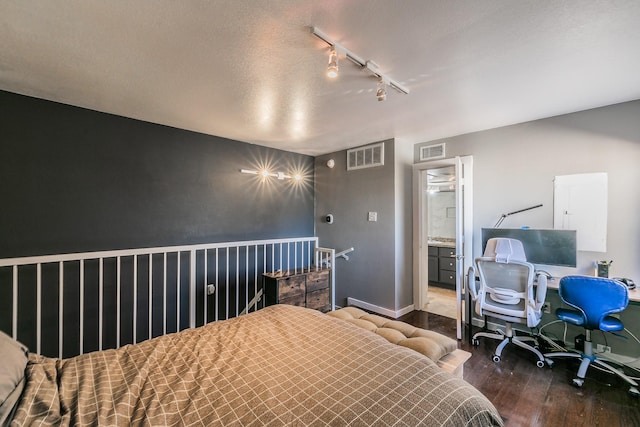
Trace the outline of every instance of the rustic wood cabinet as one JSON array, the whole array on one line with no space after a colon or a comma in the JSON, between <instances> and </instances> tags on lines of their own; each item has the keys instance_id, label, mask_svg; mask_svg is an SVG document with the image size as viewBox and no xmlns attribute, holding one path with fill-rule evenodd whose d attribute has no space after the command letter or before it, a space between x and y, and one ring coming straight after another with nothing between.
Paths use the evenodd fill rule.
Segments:
<instances>
[{"instance_id":1,"label":"rustic wood cabinet","mask_svg":"<svg viewBox=\"0 0 640 427\"><path fill-rule=\"evenodd\" d=\"M325 312L331 311L330 269L317 269L313 268L294 271L286 271L266 273L263 274L263 286L265 298L265 306L276 304L287 304L306 307Z\"/></svg>"}]
</instances>

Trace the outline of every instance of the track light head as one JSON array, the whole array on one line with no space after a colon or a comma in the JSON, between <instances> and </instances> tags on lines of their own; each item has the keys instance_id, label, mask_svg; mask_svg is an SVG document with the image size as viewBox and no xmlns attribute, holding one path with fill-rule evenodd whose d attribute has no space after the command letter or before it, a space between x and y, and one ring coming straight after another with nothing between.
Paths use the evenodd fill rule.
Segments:
<instances>
[{"instance_id":1,"label":"track light head","mask_svg":"<svg viewBox=\"0 0 640 427\"><path fill-rule=\"evenodd\" d=\"M377 100L380 101L385 101L386 99L386 93L385 84L382 78L381 78L378 83L378 88L376 94Z\"/></svg>"},{"instance_id":2,"label":"track light head","mask_svg":"<svg viewBox=\"0 0 640 427\"><path fill-rule=\"evenodd\" d=\"M332 78L332 79L337 77L338 75L338 56L336 51L335 48L332 48L329 59L329 61L327 69L327 77Z\"/></svg>"}]
</instances>

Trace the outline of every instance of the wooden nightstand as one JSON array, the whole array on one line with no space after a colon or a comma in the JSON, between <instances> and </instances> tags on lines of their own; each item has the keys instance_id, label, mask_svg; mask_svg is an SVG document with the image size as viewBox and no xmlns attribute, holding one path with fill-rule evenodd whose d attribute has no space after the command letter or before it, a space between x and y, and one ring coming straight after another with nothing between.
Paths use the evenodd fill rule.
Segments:
<instances>
[{"instance_id":1,"label":"wooden nightstand","mask_svg":"<svg viewBox=\"0 0 640 427\"><path fill-rule=\"evenodd\" d=\"M263 286L265 297L265 306L281 303L305 307L315 309L324 312L331 311L331 293L329 275L331 270L327 269L317 269L313 268L294 271L288 271L265 273L263 275Z\"/></svg>"}]
</instances>

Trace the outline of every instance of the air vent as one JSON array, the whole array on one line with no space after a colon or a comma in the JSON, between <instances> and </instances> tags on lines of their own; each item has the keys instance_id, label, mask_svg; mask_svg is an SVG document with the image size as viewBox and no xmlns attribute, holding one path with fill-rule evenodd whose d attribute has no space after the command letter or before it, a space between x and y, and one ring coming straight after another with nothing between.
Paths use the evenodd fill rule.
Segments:
<instances>
[{"instance_id":1,"label":"air vent","mask_svg":"<svg viewBox=\"0 0 640 427\"><path fill-rule=\"evenodd\" d=\"M384 143L377 143L371 145L347 150L347 170L352 170L380 166L384 165Z\"/></svg>"},{"instance_id":2,"label":"air vent","mask_svg":"<svg viewBox=\"0 0 640 427\"><path fill-rule=\"evenodd\" d=\"M424 161L445 158L445 143L440 143L442 144L437 144L428 146L420 147L420 161Z\"/></svg>"}]
</instances>

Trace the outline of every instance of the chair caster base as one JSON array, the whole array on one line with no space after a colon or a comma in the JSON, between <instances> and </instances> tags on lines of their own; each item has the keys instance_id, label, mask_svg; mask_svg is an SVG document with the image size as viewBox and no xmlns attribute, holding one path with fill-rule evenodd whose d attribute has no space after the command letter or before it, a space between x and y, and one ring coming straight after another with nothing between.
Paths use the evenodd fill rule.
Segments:
<instances>
[{"instance_id":1,"label":"chair caster base","mask_svg":"<svg viewBox=\"0 0 640 427\"><path fill-rule=\"evenodd\" d=\"M576 387L580 388L582 387L584 383L584 379L576 378L575 377L572 381L572 385L573 385Z\"/></svg>"},{"instance_id":2,"label":"chair caster base","mask_svg":"<svg viewBox=\"0 0 640 427\"><path fill-rule=\"evenodd\" d=\"M501 361L501 357L497 355L493 355L492 358L493 362L498 363Z\"/></svg>"},{"instance_id":3,"label":"chair caster base","mask_svg":"<svg viewBox=\"0 0 640 427\"><path fill-rule=\"evenodd\" d=\"M478 347L479 345L479 340L477 339L472 339L472 344L474 347Z\"/></svg>"},{"instance_id":4,"label":"chair caster base","mask_svg":"<svg viewBox=\"0 0 640 427\"><path fill-rule=\"evenodd\" d=\"M545 358L545 361L550 368L552 368L554 364L554 361L548 358Z\"/></svg>"},{"instance_id":5,"label":"chair caster base","mask_svg":"<svg viewBox=\"0 0 640 427\"><path fill-rule=\"evenodd\" d=\"M636 398L640 397L640 392L636 387L632 386L633 387L630 387L628 392L631 396Z\"/></svg>"},{"instance_id":6,"label":"chair caster base","mask_svg":"<svg viewBox=\"0 0 640 427\"><path fill-rule=\"evenodd\" d=\"M542 368L545 366L545 362L541 360L538 360L536 363L537 367Z\"/></svg>"}]
</instances>

